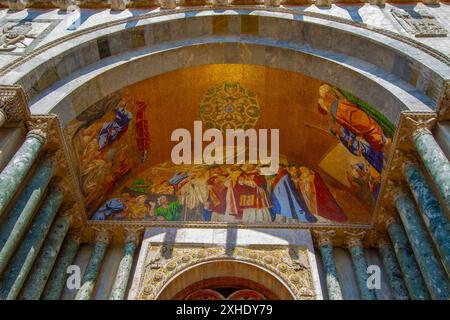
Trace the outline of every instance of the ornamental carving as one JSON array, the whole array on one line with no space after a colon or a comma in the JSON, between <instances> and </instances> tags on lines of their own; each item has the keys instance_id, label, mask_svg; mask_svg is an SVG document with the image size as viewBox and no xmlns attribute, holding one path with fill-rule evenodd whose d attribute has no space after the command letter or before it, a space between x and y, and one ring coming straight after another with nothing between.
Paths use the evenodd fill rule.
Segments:
<instances>
[{"instance_id":1,"label":"ornamental carving","mask_svg":"<svg viewBox=\"0 0 450 320\"><path fill-rule=\"evenodd\" d=\"M439 23L435 17L426 10L422 9L417 9L412 12L407 11L400 9L390 9L391 13L403 28L406 31L416 37L447 37L447 30Z\"/></svg>"},{"instance_id":2,"label":"ornamental carving","mask_svg":"<svg viewBox=\"0 0 450 320\"><path fill-rule=\"evenodd\" d=\"M223 82L223 83L207 90L200 107L200 116L206 127L211 128L215 128L224 131L227 129L248 129L254 127L260 116L261 112L261 108L255 93L244 87L238 82Z\"/></svg>"},{"instance_id":3,"label":"ornamental carving","mask_svg":"<svg viewBox=\"0 0 450 320\"><path fill-rule=\"evenodd\" d=\"M35 39L36 35L31 33L33 28L31 22L26 22L22 23L8 23L4 25L1 31L0 42L0 51L13 51L19 48L25 48L28 46L27 39Z\"/></svg>"},{"instance_id":4,"label":"ornamental carving","mask_svg":"<svg viewBox=\"0 0 450 320\"><path fill-rule=\"evenodd\" d=\"M0 108L6 116L7 120L13 122L18 122L27 119L29 115L28 110L26 106L26 101L25 96L21 87L17 86L13 86L9 87L0 87Z\"/></svg>"},{"instance_id":5,"label":"ornamental carving","mask_svg":"<svg viewBox=\"0 0 450 320\"><path fill-rule=\"evenodd\" d=\"M231 256L227 254L226 248L218 246L204 247L181 247L169 245L156 246L148 245L143 268L139 281L136 298L139 299L151 300L156 299L164 286L169 281L180 272L190 267L202 262L215 261L222 259L233 260L247 262L257 265L275 274L285 282L295 295L296 299L315 299L316 294L311 274L311 269L307 255L307 251L304 247L294 246L281 248L264 246L256 247L236 247Z\"/></svg>"}]
</instances>

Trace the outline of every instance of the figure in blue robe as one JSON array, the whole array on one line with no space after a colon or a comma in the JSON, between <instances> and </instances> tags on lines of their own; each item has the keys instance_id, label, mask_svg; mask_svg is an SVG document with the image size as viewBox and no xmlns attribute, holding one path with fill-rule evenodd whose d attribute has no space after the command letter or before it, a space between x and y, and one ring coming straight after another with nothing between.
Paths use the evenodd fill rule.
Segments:
<instances>
[{"instance_id":1,"label":"figure in blue robe","mask_svg":"<svg viewBox=\"0 0 450 320\"><path fill-rule=\"evenodd\" d=\"M285 169L282 169L273 182L272 187L272 213L282 215L288 218L297 220L300 222L306 222L313 223L317 221L317 218L310 213L302 196L295 187L288 173Z\"/></svg>"},{"instance_id":2,"label":"figure in blue robe","mask_svg":"<svg viewBox=\"0 0 450 320\"><path fill-rule=\"evenodd\" d=\"M132 118L132 114L124 108L120 108L115 110L115 119L111 122L105 123L100 131L98 135L98 142L100 150L104 149L107 145L111 145L115 141L121 137L128 129L128 125Z\"/></svg>"},{"instance_id":3,"label":"figure in blue robe","mask_svg":"<svg viewBox=\"0 0 450 320\"><path fill-rule=\"evenodd\" d=\"M358 140L355 134L345 128L341 126L339 127L340 133L335 132L331 129L331 133L339 138L341 142L350 152L356 156L362 155L380 174L384 166L383 157L383 152L378 152L373 149L365 140Z\"/></svg>"},{"instance_id":4,"label":"figure in blue robe","mask_svg":"<svg viewBox=\"0 0 450 320\"><path fill-rule=\"evenodd\" d=\"M189 174L187 172L183 173L176 172L173 177L169 180L169 184L174 186L177 185L189 176Z\"/></svg>"},{"instance_id":5,"label":"figure in blue robe","mask_svg":"<svg viewBox=\"0 0 450 320\"><path fill-rule=\"evenodd\" d=\"M106 220L110 217L114 220L114 216L119 214L124 210L126 206L120 201L120 198L113 198L105 203L102 207L98 209L92 217L91 220Z\"/></svg>"}]
</instances>

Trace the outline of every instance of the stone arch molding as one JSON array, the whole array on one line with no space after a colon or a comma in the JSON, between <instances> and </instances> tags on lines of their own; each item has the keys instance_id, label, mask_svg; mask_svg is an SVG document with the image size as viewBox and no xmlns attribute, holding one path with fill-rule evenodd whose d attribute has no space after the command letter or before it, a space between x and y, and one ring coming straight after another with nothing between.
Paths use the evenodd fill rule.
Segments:
<instances>
[{"instance_id":1,"label":"stone arch molding","mask_svg":"<svg viewBox=\"0 0 450 320\"><path fill-rule=\"evenodd\" d=\"M0 85L20 84L31 101L31 113L36 114L57 113L64 125L86 108L108 94L125 86L157 74L197 65L215 63L250 63L299 72L330 83L349 91L375 106L392 121L397 122L401 110L428 111L435 109L445 79L450 79L450 59L436 51L412 39L347 20L316 13L279 8L262 9L252 6L244 6L236 10L217 10L185 8L152 13L101 24L51 41L0 70Z\"/></svg>"},{"instance_id":2,"label":"stone arch molding","mask_svg":"<svg viewBox=\"0 0 450 320\"><path fill-rule=\"evenodd\" d=\"M137 270L129 295L129 299L155 300L159 299L164 291L176 278L192 269L212 263L230 263L241 264L268 274L272 280L285 288L286 296L290 295L291 299L308 300L321 298L321 293L315 288L311 271L311 267L306 248L301 246L277 247L265 246L236 247L230 251L222 246L203 246L149 245L146 249L144 261L141 269ZM227 275L219 273L215 276L222 276ZM214 270L221 270L214 265ZM236 270L233 270L233 275L236 275Z\"/></svg>"}]
</instances>

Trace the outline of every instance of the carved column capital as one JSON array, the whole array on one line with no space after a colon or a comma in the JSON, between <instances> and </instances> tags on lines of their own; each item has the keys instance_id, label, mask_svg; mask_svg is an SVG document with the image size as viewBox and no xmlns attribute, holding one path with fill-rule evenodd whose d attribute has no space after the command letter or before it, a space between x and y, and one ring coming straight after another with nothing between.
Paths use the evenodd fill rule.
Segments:
<instances>
[{"instance_id":1,"label":"carved column capital","mask_svg":"<svg viewBox=\"0 0 450 320\"><path fill-rule=\"evenodd\" d=\"M125 243L129 242L133 242L137 245L140 243L143 227L124 227L124 237Z\"/></svg>"},{"instance_id":2,"label":"carved column capital","mask_svg":"<svg viewBox=\"0 0 450 320\"><path fill-rule=\"evenodd\" d=\"M102 228L94 228L95 234L95 243L99 243L97 242L103 243L107 245L110 243L111 238L111 234L109 230Z\"/></svg>"},{"instance_id":3,"label":"carved column capital","mask_svg":"<svg viewBox=\"0 0 450 320\"><path fill-rule=\"evenodd\" d=\"M314 231L314 235L316 236L318 246L328 245L333 246L333 237L335 236L336 232L332 230L324 230L322 231Z\"/></svg>"},{"instance_id":4,"label":"carved column capital","mask_svg":"<svg viewBox=\"0 0 450 320\"><path fill-rule=\"evenodd\" d=\"M431 117L428 115L422 117L418 116L417 115L416 118L407 115L405 118L408 122L409 133L410 137L414 140L415 139L419 136L423 134L431 134L431 130L437 120L438 119L434 116Z\"/></svg>"},{"instance_id":5,"label":"carved column capital","mask_svg":"<svg viewBox=\"0 0 450 320\"><path fill-rule=\"evenodd\" d=\"M27 136L36 136L40 138L45 142L47 138L48 134L48 131L49 127L48 122L42 119L34 119L36 120L31 120L26 122L29 132L28 130Z\"/></svg>"},{"instance_id":6,"label":"carved column capital","mask_svg":"<svg viewBox=\"0 0 450 320\"><path fill-rule=\"evenodd\" d=\"M361 231L363 232L345 232L345 233L347 237L346 241L348 248L350 248L356 246L363 247L363 239L365 235L365 231Z\"/></svg>"}]
</instances>

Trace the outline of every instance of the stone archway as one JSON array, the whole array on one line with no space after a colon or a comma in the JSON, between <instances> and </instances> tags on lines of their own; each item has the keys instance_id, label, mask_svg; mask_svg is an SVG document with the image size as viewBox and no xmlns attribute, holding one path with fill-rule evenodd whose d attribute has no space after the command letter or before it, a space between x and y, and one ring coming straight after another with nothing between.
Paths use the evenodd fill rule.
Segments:
<instances>
[{"instance_id":1,"label":"stone archway","mask_svg":"<svg viewBox=\"0 0 450 320\"><path fill-rule=\"evenodd\" d=\"M289 287L278 277L274 275L271 271L259 266L245 262L225 259L221 259L198 264L184 270L169 281L160 291L156 299L160 300L175 299L192 299L196 300L201 299L213 299L217 300L226 299L232 300L241 299L275 299L290 300L295 299L294 295Z\"/></svg>"}]
</instances>

